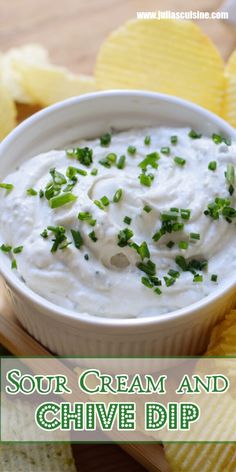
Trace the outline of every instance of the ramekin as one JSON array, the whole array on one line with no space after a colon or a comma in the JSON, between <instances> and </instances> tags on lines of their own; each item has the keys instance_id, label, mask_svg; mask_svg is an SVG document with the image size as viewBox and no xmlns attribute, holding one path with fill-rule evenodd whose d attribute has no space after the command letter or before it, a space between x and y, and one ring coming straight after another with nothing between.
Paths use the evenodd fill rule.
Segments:
<instances>
[{"instance_id":1,"label":"ramekin","mask_svg":"<svg viewBox=\"0 0 236 472\"><path fill-rule=\"evenodd\" d=\"M233 305L235 292L235 280L233 276L208 296L191 305L165 315L147 317L139 319L122 319L104 318L71 311L55 305L35 293L22 282L9 267L9 261L4 254L0 254L0 268L12 307L17 317L28 332L54 353L64 356L123 356L158 356L193 355L201 353L206 347L211 329ZM2 143L0 147L1 179L21 163L35 154L55 148L62 148L67 144L79 139L99 136L111 127L117 130L153 125L176 126L190 126L208 135L214 132L223 134L236 140L236 132L229 124L210 112L196 105L174 97L155 93L136 91L110 91L76 97L53 105L34 115L17 127Z\"/></svg>"}]
</instances>

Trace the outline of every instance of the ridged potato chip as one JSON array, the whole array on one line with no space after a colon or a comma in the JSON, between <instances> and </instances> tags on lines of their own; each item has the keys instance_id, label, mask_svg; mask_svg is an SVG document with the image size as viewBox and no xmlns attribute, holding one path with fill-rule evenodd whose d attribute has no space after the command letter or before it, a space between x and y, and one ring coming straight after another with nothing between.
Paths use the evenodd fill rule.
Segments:
<instances>
[{"instance_id":1,"label":"ridged potato chip","mask_svg":"<svg viewBox=\"0 0 236 472\"><path fill-rule=\"evenodd\" d=\"M183 443L181 444L165 444L164 447L166 456L173 472L236 472L236 446L233 444L198 444ZM225 320L218 324L213 330L208 349L205 356L236 356L236 310L232 310L226 317ZM224 418L220 412L219 422L225 422L225 428L228 432L230 421L233 420L233 428L235 428L234 421L235 403L235 399L231 397L226 405L233 407L233 411L228 411L229 415ZM218 413L217 407L212 404L213 410L212 420L215 421L217 420L216 416ZM232 370L235 370L235 360L232 359L232 363L229 362L229 372L232 376ZM217 363L220 367L220 359ZM236 378L234 373L233 378ZM211 420L209 417L209 423Z\"/></svg>"},{"instance_id":2,"label":"ridged potato chip","mask_svg":"<svg viewBox=\"0 0 236 472\"><path fill-rule=\"evenodd\" d=\"M236 49L231 55L225 68L225 93L223 105L223 112L222 114L224 119L229 122L232 126L236 127Z\"/></svg>"},{"instance_id":3,"label":"ridged potato chip","mask_svg":"<svg viewBox=\"0 0 236 472\"><path fill-rule=\"evenodd\" d=\"M21 75L24 86L27 93L31 98L32 102L42 106L46 106L73 96L79 95L96 91L96 85L95 80L93 77L81 75L76 75L68 72L67 69L50 65L44 66L37 65L29 62L19 62L17 65L17 69Z\"/></svg>"},{"instance_id":4,"label":"ridged potato chip","mask_svg":"<svg viewBox=\"0 0 236 472\"><path fill-rule=\"evenodd\" d=\"M8 91L5 86L2 85L1 78L0 79L0 142L16 125L16 117L17 113L15 105ZM0 76L1 74L1 67L0 69Z\"/></svg>"},{"instance_id":5,"label":"ridged potato chip","mask_svg":"<svg viewBox=\"0 0 236 472\"><path fill-rule=\"evenodd\" d=\"M27 92L24 85L22 75L18 68L18 64L22 62L23 64L28 62L39 65L38 66L51 64L50 63L47 50L41 46L36 44L30 44L17 48L10 49L9 51L1 56L2 76L3 83L8 90L13 99L18 102L28 104L33 104L34 102L31 96Z\"/></svg>"},{"instance_id":6,"label":"ridged potato chip","mask_svg":"<svg viewBox=\"0 0 236 472\"><path fill-rule=\"evenodd\" d=\"M196 24L189 21L163 20L135 20L129 22L111 34L101 47L96 64L95 73L98 89L126 88L131 89L141 89L160 92L178 96L196 103L218 114L221 112L223 95L224 77L224 64L217 50L209 39Z\"/></svg>"}]
</instances>

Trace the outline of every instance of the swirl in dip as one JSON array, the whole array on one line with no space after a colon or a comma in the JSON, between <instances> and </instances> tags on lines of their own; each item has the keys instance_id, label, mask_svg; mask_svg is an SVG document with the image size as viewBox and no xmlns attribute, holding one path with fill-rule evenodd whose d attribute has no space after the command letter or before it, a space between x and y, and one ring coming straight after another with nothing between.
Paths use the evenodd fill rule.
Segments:
<instances>
[{"instance_id":1,"label":"swirl in dip","mask_svg":"<svg viewBox=\"0 0 236 472\"><path fill-rule=\"evenodd\" d=\"M5 179L1 191L0 199L2 250L8 254L12 261L12 266L30 288L55 304L87 314L108 317L139 317L163 314L193 303L210 293L236 269L235 248L235 215L234 168L236 161L236 147L218 135L208 138L186 128L161 128L134 129L97 139L81 141L68 150L55 150L33 157Z\"/></svg>"}]
</instances>

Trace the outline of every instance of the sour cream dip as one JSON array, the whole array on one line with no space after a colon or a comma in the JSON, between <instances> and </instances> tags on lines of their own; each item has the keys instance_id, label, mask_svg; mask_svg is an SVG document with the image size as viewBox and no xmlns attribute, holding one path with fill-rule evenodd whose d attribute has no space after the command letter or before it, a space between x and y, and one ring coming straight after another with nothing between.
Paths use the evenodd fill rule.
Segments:
<instances>
[{"instance_id":1,"label":"sour cream dip","mask_svg":"<svg viewBox=\"0 0 236 472\"><path fill-rule=\"evenodd\" d=\"M161 127L137 129L112 134L108 133L99 139L84 140L60 150L52 150L29 159L14 172L4 178L0 186L0 217L1 249L9 258L13 270L34 291L55 304L83 313L105 317L130 318L164 314L191 304L208 295L236 272L235 241L236 228L235 191L236 144L232 144L225 138L216 134L211 137L205 137L188 128L169 128Z\"/></svg>"}]
</instances>

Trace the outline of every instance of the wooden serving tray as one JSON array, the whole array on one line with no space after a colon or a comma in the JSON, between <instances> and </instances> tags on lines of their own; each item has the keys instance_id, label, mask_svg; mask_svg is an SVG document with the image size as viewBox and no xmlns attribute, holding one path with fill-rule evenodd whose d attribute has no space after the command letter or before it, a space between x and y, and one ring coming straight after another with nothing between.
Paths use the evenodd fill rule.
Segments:
<instances>
[{"instance_id":1,"label":"wooden serving tray","mask_svg":"<svg viewBox=\"0 0 236 472\"><path fill-rule=\"evenodd\" d=\"M163 446L156 444L121 444L123 450L136 460L132 461L119 451L118 445L79 445L73 446L73 451L75 455L75 460L79 467L79 472L102 472L109 471L118 472L121 470L129 470L129 472L141 472L145 470L152 472L169 472L169 468L164 455ZM8 305L4 287L2 280L0 278L0 343L15 356L21 357L28 356L44 356L48 357L53 355L24 330ZM68 369L67 375L73 385L77 385L76 376ZM60 372L61 360L55 360L54 363L56 369ZM45 366L43 359L42 361L42 372ZM85 460L84 468L80 466ZM144 467L140 467L137 462L143 466ZM63 369L65 372L65 365Z\"/></svg>"}]
</instances>

